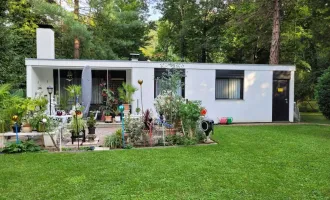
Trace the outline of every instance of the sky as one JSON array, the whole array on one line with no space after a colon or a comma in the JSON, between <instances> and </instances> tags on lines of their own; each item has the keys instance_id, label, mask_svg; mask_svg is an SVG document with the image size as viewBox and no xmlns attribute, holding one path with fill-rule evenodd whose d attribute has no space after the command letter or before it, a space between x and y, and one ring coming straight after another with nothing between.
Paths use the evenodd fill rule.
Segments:
<instances>
[{"instance_id":1,"label":"sky","mask_svg":"<svg viewBox=\"0 0 330 200\"><path fill-rule=\"evenodd\" d=\"M150 15L148 19L149 21L153 21L158 20L161 16L161 15L160 11L155 8L156 4L154 3L152 3L148 5L149 7L149 15Z\"/></svg>"},{"instance_id":2,"label":"sky","mask_svg":"<svg viewBox=\"0 0 330 200\"><path fill-rule=\"evenodd\" d=\"M156 2L154 1L150 1L149 6L148 4L149 8L149 16L148 21L153 21L158 20L161 16L161 14L159 10L155 8L156 6ZM65 1L62 1L62 5L66 10L73 11L73 8L68 5ZM83 0L80 1L80 6L85 7L86 7L89 5ZM57 0L58 2L61 0Z\"/></svg>"}]
</instances>

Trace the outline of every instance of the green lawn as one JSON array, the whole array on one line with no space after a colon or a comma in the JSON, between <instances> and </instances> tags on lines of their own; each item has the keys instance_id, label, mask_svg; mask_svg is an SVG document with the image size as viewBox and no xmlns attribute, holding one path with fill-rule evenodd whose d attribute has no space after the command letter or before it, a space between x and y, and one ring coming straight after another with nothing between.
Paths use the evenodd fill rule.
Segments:
<instances>
[{"instance_id":1,"label":"green lawn","mask_svg":"<svg viewBox=\"0 0 330 200\"><path fill-rule=\"evenodd\" d=\"M306 113L301 113L301 122L313 123L320 124L330 124L330 120L326 119L322 114L323 113L318 112L314 113L316 112L304 112Z\"/></svg>"},{"instance_id":2,"label":"green lawn","mask_svg":"<svg viewBox=\"0 0 330 200\"><path fill-rule=\"evenodd\" d=\"M0 199L163 199L329 199L330 195L330 128L325 126L309 125L287 125L285 126L233 126L217 127L214 139L218 141L218 145L160 149L139 149L98 152L72 153L47 153L0 156Z\"/></svg>"}]
</instances>

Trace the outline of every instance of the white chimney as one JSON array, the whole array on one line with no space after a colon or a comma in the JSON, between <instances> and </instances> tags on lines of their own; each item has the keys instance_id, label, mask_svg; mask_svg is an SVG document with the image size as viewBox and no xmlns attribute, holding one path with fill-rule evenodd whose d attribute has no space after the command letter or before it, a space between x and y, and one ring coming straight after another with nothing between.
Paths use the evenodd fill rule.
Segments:
<instances>
[{"instance_id":1,"label":"white chimney","mask_svg":"<svg viewBox=\"0 0 330 200\"><path fill-rule=\"evenodd\" d=\"M55 50L54 31L50 28L53 26L45 25L39 25L39 28L37 28L36 38L37 46L37 58L40 59L55 59Z\"/></svg>"}]
</instances>

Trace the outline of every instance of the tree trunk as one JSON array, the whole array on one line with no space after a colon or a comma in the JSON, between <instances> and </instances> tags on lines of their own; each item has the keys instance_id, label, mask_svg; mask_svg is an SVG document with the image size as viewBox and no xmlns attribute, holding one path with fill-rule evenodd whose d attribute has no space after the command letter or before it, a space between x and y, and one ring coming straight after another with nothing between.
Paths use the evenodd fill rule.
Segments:
<instances>
[{"instance_id":1,"label":"tree trunk","mask_svg":"<svg viewBox=\"0 0 330 200\"><path fill-rule=\"evenodd\" d=\"M280 38L280 0L274 0L274 6L273 21L272 38L271 42L270 55L269 64L278 64L279 62L279 56Z\"/></svg>"},{"instance_id":2,"label":"tree trunk","mask_svg":"<svg viewBox=\"0 0 330 200\"><path fill-rule=\"evenodd\" d=\"M80 57L80 42L78 38L79 37L75 37L74 42L74 59L79 59Z\"/></svg>"},{"instance_id":3,"label":"tree trunk","mask_svg":"<svg viewBox=\"0 0 330 200\"><path fill-rule=\"evenodd\" d=\"M79 59L80 57L80 42L78 37L76 36L75 35L74 42L74 59ZM79 0L74 0L74 11L75 19L78 20L79 20Z\"/></svg>"}]
</instances>

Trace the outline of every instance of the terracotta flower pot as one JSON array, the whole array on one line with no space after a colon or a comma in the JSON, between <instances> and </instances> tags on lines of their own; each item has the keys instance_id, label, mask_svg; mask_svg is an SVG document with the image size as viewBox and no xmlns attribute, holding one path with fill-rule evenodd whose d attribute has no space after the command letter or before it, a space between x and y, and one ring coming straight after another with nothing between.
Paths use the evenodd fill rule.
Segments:
<instances>
[{"instance_id":1,"label":"terracotta flower pot","mask_svg":"<svg viewBox=\"0 0 330 200\"><path fill-rule=\"evenodd\" d=\"M29 126L26 125L22 126L22 130L21 128L22 132L27 133L32 132L32 127L30 126Z\"/></svg>"},{"instance_id":2,"label":"terracotta flower pot","mask_svg":"<svg viewBox=\"0 0 330 200\"><path fill-rule=\"evenodd\" d=\"M123 104L124 108L125 111L129 111L130 107L129 108L129 104Z\"/></svg>"},{"instance_id":3,"label":"terracotta flower pot","mask_svg":"<svg viewBox=\"0 0 330 200\"><path fill-rule=\"evenodd\" d=\"M108 123L112 122L112 116L105 116L105 122Z\"/></svg>"}]
</instances>

